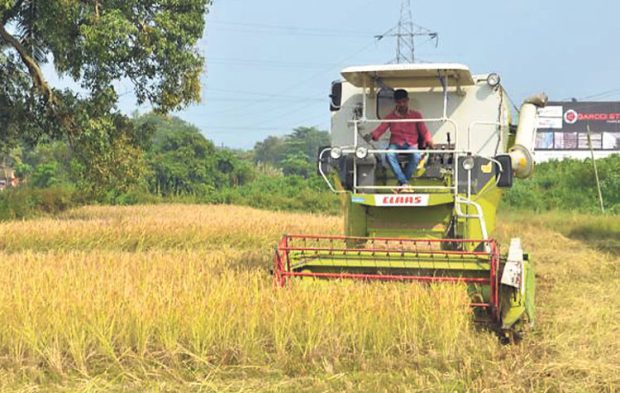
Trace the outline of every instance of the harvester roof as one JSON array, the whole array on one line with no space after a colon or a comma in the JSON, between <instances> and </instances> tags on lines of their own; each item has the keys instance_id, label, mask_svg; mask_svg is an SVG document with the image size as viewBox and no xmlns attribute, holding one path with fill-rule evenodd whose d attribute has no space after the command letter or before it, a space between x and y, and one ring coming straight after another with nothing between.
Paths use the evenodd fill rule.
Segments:
<instances>
[{"instance_id":1,"label":"harvester roof","mask_svg":"<svg viewBox=\"0 0 620 393\"><path fill-rule=\"evenodd\" d=\"M441 81L439 76L445 76L449 86L462 86L473 85L474 81L468 67L462 64L446 63L436 63L432 64L400 64L380 65L358 66L345 68L341 73L344 78L350 83L357 87L371 87L375 86L380 87L385 86L393 88L426 88L441 87Z\"/></svg>"}]
</instances>

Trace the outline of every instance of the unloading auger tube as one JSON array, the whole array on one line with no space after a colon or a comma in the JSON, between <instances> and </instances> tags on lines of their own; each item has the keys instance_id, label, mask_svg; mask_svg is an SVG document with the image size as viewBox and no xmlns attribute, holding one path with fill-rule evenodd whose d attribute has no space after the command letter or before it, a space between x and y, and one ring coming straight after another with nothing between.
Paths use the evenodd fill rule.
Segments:
<instances>
[{"instance_id":1,"label":"unloading auger tube","mask_svg":"<svg viewBox=\"0 0 620 393\"><path fill-rule=\"evenodd\" d=\"M509 100L496 74L472 75L467 66L456 64L397 64L345 68L341 73L344 79L332 85L332 145L320 147L318 157L318 171L332 190L341 196L345 223L343 236L285 235L275 249L274 283L278 288L296 281L306 282L333 280L460 283L468 289L474 320L492 328L504 339L515 338L534 322L534 273L529 255L523 251L519 238L511 239L507 254L502 254L499 245L493 238L497 211L503 188L512 187L513 178L525 178L533 174L537 108L545 105L546 97L542 94L526 99L522 105L516 134L510 118ZM389 89L407 89L411 100L421 113L430 116L423 119L402 119L397 122L425 122L433 137L434 150L421 150L415 146L405 151L388 150L386 135L374 145L364 139L394 107ZM398 153L403 164L411 154L426 154L405 193L394 193L397 181L391 170L383 165L382 156L387 153Z\"/></svg>"},{"instance_id":2,"label":"unloading auger tube","mask_svg":"<svg viewBox=\"0 0 620 393\"><path fill-rule=\"evenodd\" d=\"M545 106L548 100L547 96L543 93L540 94L527 98L521 107L519 117L519 122L515 139L515 144L510 148L509 153L511 159L514 175L519 178L529 178L533 173L535 164L533 154L536 137L537 109Z\"/></svg>"}]
</instances>

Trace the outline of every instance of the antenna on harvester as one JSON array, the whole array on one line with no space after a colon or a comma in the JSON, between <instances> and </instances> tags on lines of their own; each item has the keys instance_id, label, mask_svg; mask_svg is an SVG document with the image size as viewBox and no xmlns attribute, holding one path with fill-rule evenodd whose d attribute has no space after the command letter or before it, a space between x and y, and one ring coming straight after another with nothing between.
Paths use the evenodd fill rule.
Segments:
<instances>
[{"instance_id":1,"label":"antenna on harvester","mask_svg":"<svg viewBox=\"0 0 620 393\"><path fill-rule=\"evenodd\" d=\"M411 0L402 0L401 7L400 18L398 24L383 34L375 36L378 41L386 37L396 37L397 44L396 47L396 57L389 63L415 63L415 38L421 36L429 37L429 41L434 41L437 48L438 42L439 34L428 29L413 22L411 7Z\"/></svg>"}]
</instances>

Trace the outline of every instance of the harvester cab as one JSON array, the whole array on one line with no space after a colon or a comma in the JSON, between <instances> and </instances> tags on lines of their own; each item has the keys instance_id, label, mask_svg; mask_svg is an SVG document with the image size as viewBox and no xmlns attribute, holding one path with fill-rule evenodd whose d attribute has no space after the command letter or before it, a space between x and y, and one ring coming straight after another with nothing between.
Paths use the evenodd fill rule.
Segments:
<instances>
[{"instance_id":1,"label":"harvester cab","mask_svg":"<svg viewBox=\"0 0 620 393\"><path fill-rule=\"evenodd\" d=\"M275 260L275 283L282 286L292 278L438 282L459 282L467 284L475 319L491 326L504 336L519 334L525 326L534 323L534 276L531 262L522 249L518 238L512 239L507 254L502 254L493 236L502 189L512 186L513 179L530 177L534 168L533 148L536 134L537 110L547 102L543 94L525 100L520 110L518 127L513 126L509 99L497 74L472 75L467 66L456 64L395 64L346 68L341 73L344 80L333 82L330 98L332 144L318 151L318 171L332 191L341 195L344 212L344 236L287 235L278 244ZM434 141L434 149L425 149L420 144L397 150L390 149L388 132L375 142L367 137L380 123L424 122ZM397 179L385 161L387 153L397 153L404 166L415 155L423 156L406 189L399 188ZM406 89L412 108L422 113L422 119L384 119L394 108L393 93L395 89Z\"/></svg>"}]
</instances>

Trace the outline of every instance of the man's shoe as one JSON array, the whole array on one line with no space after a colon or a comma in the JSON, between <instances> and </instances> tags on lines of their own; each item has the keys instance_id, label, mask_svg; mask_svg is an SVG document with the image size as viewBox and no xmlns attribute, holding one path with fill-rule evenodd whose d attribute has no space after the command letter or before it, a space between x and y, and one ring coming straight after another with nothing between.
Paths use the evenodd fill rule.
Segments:
<instances>
[{"instance_id":1,"label":"man's shoe","mask_svg":"<svg viewBox=\"0 0 620 393\"><path fill-rule=\"evenodd\" d=\"M405 183L400 186L400 192L403 193L411 193L415 192L415 191L411 185L407 183Z\"/></svg>"},{"instance_id":2,"label":"man's shoe","mask_svg":"<svg viewBox=\"0 0 620 393\"><path fill-rule=\"evenodd\" d=\"M400 193L404 191L405 187L407 187L409 186L408 183L404 183L398 182L398 186L392 189L393 192L396 193Z\"/></svg>"}]
</instances>

